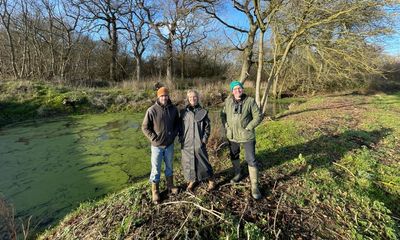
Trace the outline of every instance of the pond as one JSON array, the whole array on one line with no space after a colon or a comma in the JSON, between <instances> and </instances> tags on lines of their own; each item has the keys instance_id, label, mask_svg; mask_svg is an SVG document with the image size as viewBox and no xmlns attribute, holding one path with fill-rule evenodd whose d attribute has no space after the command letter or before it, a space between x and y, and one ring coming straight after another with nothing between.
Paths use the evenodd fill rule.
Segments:
<instances>
[{"instance_id":1,"label":"pond","mask_svg":"<svg viewBox=\"0 0 400 240\"><path fill-rule=\"evenodd\" d=\"M49 121L38 121L18 124L0 131L0 192L8 201L12 203L16 213L16 217L25 220L32 215L31 225L41 228L53 223L62 217L72 209L78 206L80 202L98 197L108 193L117 191L136 181L147 179L150 171L149 158L149 144L139 128L144 114L103 114L99 115L84 115L53 119Z\"/></svg>"},{"instance_id":2,"label":"pond","mask_svg":"<svg viewBox=\"0 0 400 240\"><path fill-rule=\"evenodd\" d=\"M12 204L17 217L24 222L31 216L32 231L37 232L55 223L82 202L100 197L124 188L135 182L142 181L147 181L150 171L150 150L149 143L142 133L141 124L144 114L113 113L112 114L85 115L56 118L46 120L25 122L8 126L0 130L0 196ZM286 108L288 105L271 105L268 115L274 114ZM217 122L219 112L212 110L210 119ZM175 155L175 166L179 166L179 154Z\"/></svg>"}]
</instances>

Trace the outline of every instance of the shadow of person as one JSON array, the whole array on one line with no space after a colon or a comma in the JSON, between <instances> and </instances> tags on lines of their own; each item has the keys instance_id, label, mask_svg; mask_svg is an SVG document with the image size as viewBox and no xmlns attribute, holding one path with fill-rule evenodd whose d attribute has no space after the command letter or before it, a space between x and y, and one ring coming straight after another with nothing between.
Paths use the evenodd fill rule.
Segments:
<instances>
[{"instance_id":1,"label":"shadow of person","mask_svg":"<svg viewBox=\"0 0 400 240\"><path fill-rule=\"evenodd\" d=\"M390 134L392 130L384 127L383 129L370 131L358 130L348 130L340 134L332 134L324 135L304 143L283 147L276 150L259 150L255 157L260 161L262 170L285 163L296 158L301 154L307 161L307 163L313 167L322 167L331 164L335 161L341 159L344 155L350 151L361 148L363 146L371 148L378 143L381 139Z\"/></svg>"},{"instance_id":2,"label":"shadow of person","mask_svg":"<svg viewBox=\"0 0 400 240\"><path fill-rule=\"evenodd\" d=\"M261 173L267 169L278 166L295 159L301 154L306 161L307 164L303 165L288 172L279 174L274 178L266 177L267 180L260 181L261 188L263 193L267 193L274 186L276 182L280 182L287 181L306 172L311 168L327 168L344 157L349 152L364 148L370 149L375 147L381 140L390 134L394 130L387 128L381 128L383 129L370 131L360 130L348 130L340 134L330 134L324 135L304 143L279 148L276 150L269 150L267 149L258 151L256 156L262 166L261 169ZM372 198L391 205L390 200L380 197L383 194L376 194L376 190L373 196L371 195ZM339 178L337 181L341 181Z\"/></svg>"}]
</instances>

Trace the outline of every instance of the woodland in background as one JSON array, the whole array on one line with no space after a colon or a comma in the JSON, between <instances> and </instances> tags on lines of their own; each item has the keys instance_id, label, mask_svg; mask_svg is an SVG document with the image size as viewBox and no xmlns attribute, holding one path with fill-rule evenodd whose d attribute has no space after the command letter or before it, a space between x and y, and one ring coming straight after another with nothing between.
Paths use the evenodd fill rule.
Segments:
<instances>
[{"instance_id":1,"label":"woodland in background","mask_svg":"<svg viewBox=\"0 0 400 240\"><path fill-rule=\"evenodd\" d=\"M114 0L0 0L0 79L34 79L88 86L105 86L122 81L146 81L152 78L178 88L186 79L201 78L208 82L217 80L236 79L253 82L257 103L264 108L270 93L274 98L285 92L339 91L359 86L369 81L381 81L387 73L392 73L399 68L398 59L385 55L379 41L393 33L393 25L399 5L397 1L387 0L357 0L353 1L337 0L273 0L269 1L253 0L171 0L165 1L141 0L118 1Z\"/></svg>"}]
</instances>

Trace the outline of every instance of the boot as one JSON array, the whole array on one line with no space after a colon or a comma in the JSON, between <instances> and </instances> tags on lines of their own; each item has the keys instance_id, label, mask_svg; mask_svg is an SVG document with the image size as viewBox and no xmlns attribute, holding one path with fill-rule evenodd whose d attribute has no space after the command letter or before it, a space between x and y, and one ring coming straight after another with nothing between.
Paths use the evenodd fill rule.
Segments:
<instances>
[{"instance_id":1,"label":"boot","mask_svg":"<svg viewBox=\"0 0 400 240\"><path fill-rule=\"evenodd\" d=\"M160 202L159 187L159 183L152 183L152 200L154 204L159 204Z\"/></svg>"},{"instance_id":2,"label":"boot","mask_svg":"<svg viewBox=\"0 0 400 240\"><path fill-rule=\"evenodd\" d=\"M215 189L216 187L216 185L214 177L210 177L208 180L208 182L207 191L211 191Z\"/></svg>"},{"instance_id":3,"label":"boot","mask_svg":"<svg viewBox=\"0 0 400 240\"><path fill-rule=\"evenodd\" d=\"M194 181L190 181L188 184L187 189L186 187L186 191L191 192L193 192L195 183Z\"/></svg>"},{"instance_id":4,"label":"boot","mask_svg":"<svg viewBox=\"0 0 400 240\"><path fill-rule=\"evenodd\" d=\"M174 186L173 180L173 176L168 176L170 177L166 177L167 183L167 188L169 193L174 194L174 195L178 193L178 188Z\"/></svg>"},{"instance_id":5,"label":"boot","mask_svg":"<svg viewBox=\"0 0 400 240\"><path fill-rule=\"evenodd\" d=\"M248 166L249 174L251 185L251 193L253 198L257 200L261 199L261 194L258 187L259 177L258 169L255 167Z\"/></svg>"},{"instance_id":6,"label":"boot","mask_svg":"<svg viewBox=\"0 0 400 240\"><path fill-rule=\"evenodd\" d=\"M241 175L240 160L232 160L233 169L234 173L234 177L229 181L233 184L236 183L238 183L242 176Z\"/></svg>"}]
</instances>

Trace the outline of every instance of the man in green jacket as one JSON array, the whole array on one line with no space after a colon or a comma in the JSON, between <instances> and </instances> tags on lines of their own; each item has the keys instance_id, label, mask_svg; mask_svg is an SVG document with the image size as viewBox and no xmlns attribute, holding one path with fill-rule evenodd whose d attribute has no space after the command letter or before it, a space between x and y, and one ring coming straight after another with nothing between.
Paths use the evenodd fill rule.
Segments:
<instances>
[{"instance_id":1,"label":"man in green jacket","mask_svg":"<svg viewBox=\"0 0 400 240\"><path fill-rule=\"evenodd\" d=\"M240 158L239 160L240 148L240 144L245 148L245 158L248 164L249 174L251 182L251 192L254 199L261 199L261 194L258 188L258 163L255 158L255 128L261 121L261 114L258 106L253 98L246 95L242 84L238 81L234 81L230 83L230 89L233 94L225 100L225 104L221 114L222 123L226 131L226 136L228 140L230 149L230 156L234 171L234 176L231 180L231 183L236 183L240 181L241 177Z\"/></svg>"}]
</instances>

